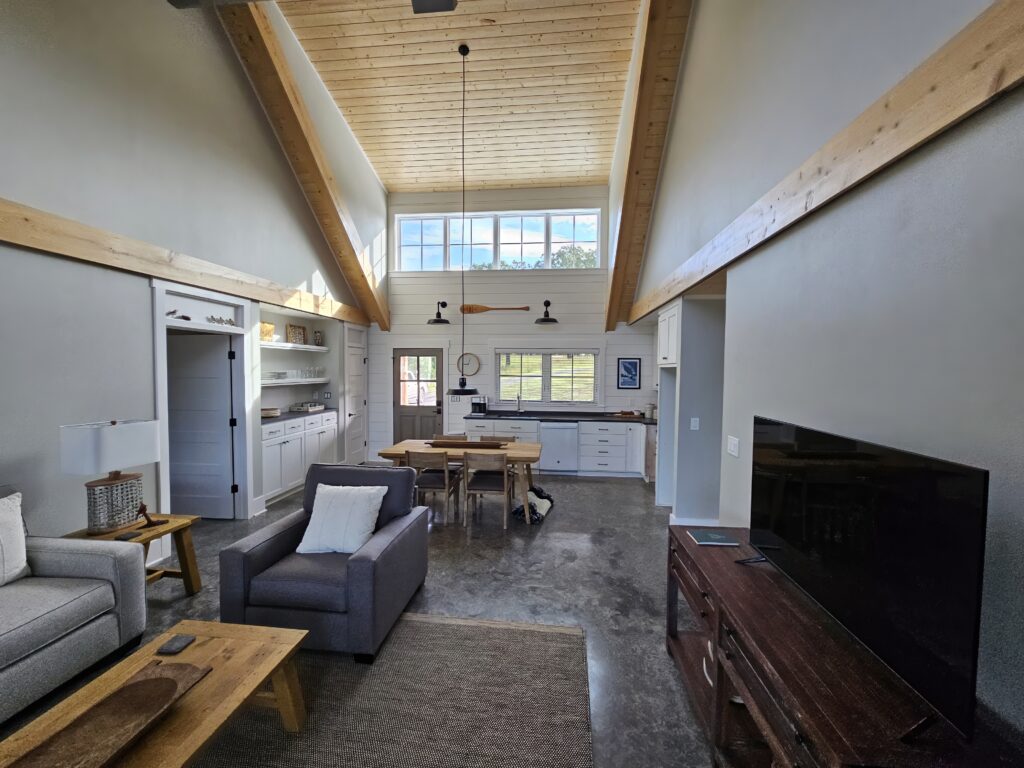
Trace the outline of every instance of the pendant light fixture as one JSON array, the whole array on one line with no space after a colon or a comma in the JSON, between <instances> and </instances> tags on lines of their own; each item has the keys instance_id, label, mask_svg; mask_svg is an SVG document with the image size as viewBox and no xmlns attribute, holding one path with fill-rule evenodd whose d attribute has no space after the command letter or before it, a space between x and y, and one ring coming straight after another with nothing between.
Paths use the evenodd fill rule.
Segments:
<instances>
[{"instance_id":1,"label":"pendant light fixture","mask_svg":"<svg viewBox=\"0 0 1024 768\"><path fill-rule=\"evenodd\" d=\"M460 245L461 287L462 304L465 305L465 252L467 237L465 223L466 201L465 144L466 101L466 59L470 51L469 46L464 43L459 46L458 51L462 59L462 98L461 131L461 236L462 241ZM448 395L479 395L477 388L469 386L465 375L461 375L458 381L458 386L448 390ZM468 315L462 313L462 333L461 354L459 360L459 372L463 373L461 362L466 359L466 351L465 338Z\"/></svg>"},{"instance_id":2,"label":"pendant light fixture","mask_svg":"<svg viewBox=\"0 0 1024 768\"><path fill-rule=\"evenodd\" d=\"M431 325L438 324L450 324L449 320L442 317L440 309L447 308L448 305L446 301L439 301L437 304L437 310L434 317L429 319L426 323Z\"/></svg>"},{"instance_id":3,"label":"pendant light fixture","mask_svg":"<svg viewBox=\"0 0 1024 768\"><path fill-rule=\"evenodd\" d=\"M544 300L543 304L545 308L543 315L535 320L535 324L557 324L558 320L550 316L549 308L551 304L550 300Z\"/></svg>"}]
</instances>

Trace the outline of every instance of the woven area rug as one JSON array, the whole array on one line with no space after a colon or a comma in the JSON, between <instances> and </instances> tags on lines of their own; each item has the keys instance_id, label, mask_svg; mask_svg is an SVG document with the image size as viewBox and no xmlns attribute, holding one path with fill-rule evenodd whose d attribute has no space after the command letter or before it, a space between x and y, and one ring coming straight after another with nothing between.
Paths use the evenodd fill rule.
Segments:
<instances>
[{"instance_id":1,"label":"woven area rug","mask_svg":"<svg viewBox=\"0 0 1024 768\"><path fill-rule=\"evenodd\" d=\"M301 652L297 660L309 717L301 734L285 734L275 710L245 707L213 742L197 764L205 768L279 767L286 768L332 768L351 765L363 768L545 768L591 768L592 757L586 648L581 629L478 621L406 614L394 629L373 665L357 665L349 655Z\"/></svg>"}]
</instances>

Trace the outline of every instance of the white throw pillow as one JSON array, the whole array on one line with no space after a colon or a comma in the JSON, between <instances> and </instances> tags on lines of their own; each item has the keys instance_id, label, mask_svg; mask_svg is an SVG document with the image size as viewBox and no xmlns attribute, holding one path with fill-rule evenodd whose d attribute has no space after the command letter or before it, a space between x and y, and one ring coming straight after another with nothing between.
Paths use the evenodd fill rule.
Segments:
<instances>
[{"instance_id":1,"label":"white throw pillow","mask_svg":"<svg viewBox=\"0 0 1024 768\"><path fill-rule=\"evenodd\" d=\"M310 521L296 552L301 553L318 553L329 552L354 553L372 537L381 505L388 490L388 486L337 486L318 484Z\"/></svg>"},{"instance_id":2,"label":"white throw pillow","mask_svg":"<svg viewBox=\"0 0 1024 768\"><path fill-rule=\"evenodd\" d=\"M15 493L0 499L0 587L30 574L27 562L25 532L21 510L22 493Z\"/></svg>"}]
</instances>

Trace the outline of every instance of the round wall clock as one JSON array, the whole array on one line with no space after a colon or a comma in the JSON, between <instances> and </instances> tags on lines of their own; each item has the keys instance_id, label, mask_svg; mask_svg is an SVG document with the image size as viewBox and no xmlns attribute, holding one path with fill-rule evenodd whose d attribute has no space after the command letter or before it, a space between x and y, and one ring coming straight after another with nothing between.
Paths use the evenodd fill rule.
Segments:
<instances>
[{"instance_id":1,"label":"round wall clock","mask_svg":"<svg viewBox=\"0 0 1024 768\"><path fill-rule=\"evenodd\" d=\"M481 365L479 357L472 353L462 353L457 360L457 367L460 373L464 376L473 376L479 372Z\"/></svg>"}]
</instances>

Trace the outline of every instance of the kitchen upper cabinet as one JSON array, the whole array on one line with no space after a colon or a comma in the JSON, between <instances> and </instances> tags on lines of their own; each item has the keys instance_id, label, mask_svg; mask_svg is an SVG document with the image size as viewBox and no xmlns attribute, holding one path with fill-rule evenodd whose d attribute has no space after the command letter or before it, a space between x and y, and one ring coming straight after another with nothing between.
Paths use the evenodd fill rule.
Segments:
<instances>
[{"instance_id":1,"label":"kitchen upper cabinet","mask_svg":"<svg viewBox=\"0 0 1024 768\"><path fill-rule=\"evenodd\" d=\"M678 366L681 325L681 306L678 301L667 306L660 311L658 317L657 354L659 366Z\"/></svg>"}]
</instances>

